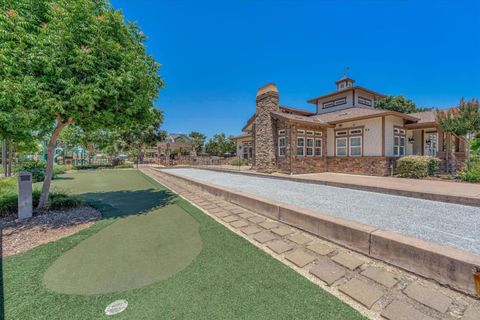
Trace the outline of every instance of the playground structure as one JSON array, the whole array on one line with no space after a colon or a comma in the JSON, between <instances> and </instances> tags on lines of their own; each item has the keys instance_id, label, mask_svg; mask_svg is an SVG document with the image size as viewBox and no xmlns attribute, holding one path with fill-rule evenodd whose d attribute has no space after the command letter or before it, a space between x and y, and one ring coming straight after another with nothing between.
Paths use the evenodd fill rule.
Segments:
<instances>
[{"instance_id":1,"label":"playground structure","mask_svg":"<svg viewBox=\"0 0 480 320\"><path fill-rule=\"evenodd\" d=\"M95 152L91 152L89 153L87 149L79 146L70 147L65 143L57 143L54 154L54 163L56 164L70 166L81 166L94 163L99 164L105 164L108 162L107 159L102 159L99 163L96 158ZM43 150L42 159L46 161L47 159L47 143L45 140L43 143Z\"/></svg>"}]
</instances>

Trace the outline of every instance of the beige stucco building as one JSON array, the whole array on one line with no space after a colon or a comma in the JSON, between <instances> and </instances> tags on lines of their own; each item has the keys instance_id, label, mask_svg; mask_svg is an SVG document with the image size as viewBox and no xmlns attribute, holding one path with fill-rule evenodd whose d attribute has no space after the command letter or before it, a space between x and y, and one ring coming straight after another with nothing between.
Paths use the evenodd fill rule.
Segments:
<instances>
[{"instance_id":1,"label":"beige stucco building","mask_svg":"<svg viewBox=\"0 0 480 320\"><path fill-rule=\"evenodd\" d=\"M279 105L279 92L275 84L269 84L259 89L256 99L256 111L243 128L243 134L235 138L237 142L237 156L249 160L256 169L271 171L281 171L291 173L324 172L328 171L380 175L389 175L394 170L397 158L407 155L432 155L444 160L442 170L458 168L465 159L464 141L444 133L437 124L436 110L407 114L374 108L375 102L384 95L356 85L354 80L344 77L336 82L336 91L318 97L308 101L316 106L316 113Z\"/></svg>"}]
</instances>

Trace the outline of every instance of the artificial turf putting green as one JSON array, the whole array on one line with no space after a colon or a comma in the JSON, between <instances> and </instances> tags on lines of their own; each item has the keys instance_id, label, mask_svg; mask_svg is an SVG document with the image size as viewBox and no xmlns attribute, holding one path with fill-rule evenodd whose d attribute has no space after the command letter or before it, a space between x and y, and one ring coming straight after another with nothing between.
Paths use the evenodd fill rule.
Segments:
<instances>
[{"instance_id":1,"label":"artificial turf putting green","mask_svg":"<svg viewBox=\"0 0 480 320\"><path fill-rule=\"evenodd\" d=\"M78 193L83 194L96 201L108 218L98 222L89 228L69 237L35 248L23 254L3 259L3 303L0 318L11 319L113 319L104 315L104 308L115 299L126 299L130 305L124 312L113 318L118 319L320 319L364 319L358 312L309 281L282 263L274 259L242 238L233 233L184 200L174 197L161 186L138 172L133 171L103 171L69 174L54 182L57 188L70 188L75 186ZM43 282L44 273L62 255L119 220L115 215L123 215L138 207L144 212L154 205L167 206L171 201L175 203L199 223L199 230L203 245L202 250L188 266L176 274L141 288L121 292L92 295L63 294L48 289ZM140 198L142 203L134 203Z\"/></svg>"},{"instance_id":2,"label":"artificial turf putting green","mask_svg":"<svg viewBox=\"0 0 480 320\"><path fill-rule=\"evenodd\" d=\"M105 228L79 244L56 260L45 273L44 280L46 287L54 291L71 294L93 294L108 293L143 287L168 277L187 267L202 249L202 242L199 232L199 223L177 205L173 204L144 214L128 216Z\"/></svg>"}]
</instances>

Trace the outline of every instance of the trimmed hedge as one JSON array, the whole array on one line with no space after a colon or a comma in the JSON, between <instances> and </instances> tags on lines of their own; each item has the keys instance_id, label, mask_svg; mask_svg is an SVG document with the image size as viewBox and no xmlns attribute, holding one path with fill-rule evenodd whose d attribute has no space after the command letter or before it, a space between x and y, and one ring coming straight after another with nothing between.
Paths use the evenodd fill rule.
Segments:
<instances>
[{"instance_id":1,"label":"trimmed hedge","mask_svg":"<svg viewBox=\"0 0 480 320\"><path fill-rule=\"evenodd\" d=\"M438 172L441 160L437 158L429 156L407 156L400 158L397 162L397 172L398 176L406 178L414 178L418 179L434 175Z\"/></svg>"},{"instance_id":2,"label":"trimmed hedge","mask_svg":"<svg viewBox=\"0 0 480 320\"><path fill-rule=\"evenodd\" d=\"M480 182L480 159L473 159L466 167L466 168L459 173L459 177L464 181L469 182Z\"/></svg>"},{"instance_id":3,"label":"trimmed hedge","mask_svg":"<svg viewBox=\"0 0 480 320\"><path fill-rule=\"evenodd\" d=\"M124 163L115 165L107 164L95 164L76 166L72 166L72 170L86 170L105 169L112 169L129 168L133 168L133 164L131 163Z\"/></svg>"},{"instance_id":4,"label":"trimmed hedge","mask_svg":"<svg viewBox=\"0 0 480 320\"><path fill-rule=\"evenodd\" d=\"M230 164L234 166L243 166L248 165L248 162L247 161L243 159L237 159L239 158L232 160Z\"/></svg>"},{"instance_id":5,"label":"trimmed hedge","mask_svg":"<svg viewBox=\"0 0 480 320\"><path fill-rule=\"evenodd\" d=\"M0 179L0 217L4 217L16 215L18 210L17 178ZM53 210L71 208L80 206L84 203L80 197L72 195L68 195L62 192L50 192L47 208ZM35 188L32 192L32 197L33 207L37 207L41 191Z\"/></svg>"}]
</instances>

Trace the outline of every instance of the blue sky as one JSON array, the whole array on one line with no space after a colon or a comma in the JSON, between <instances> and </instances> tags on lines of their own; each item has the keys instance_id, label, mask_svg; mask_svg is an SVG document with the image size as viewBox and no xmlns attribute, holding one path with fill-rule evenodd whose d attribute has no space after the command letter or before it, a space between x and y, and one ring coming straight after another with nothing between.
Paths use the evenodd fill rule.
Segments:
<instances>
[{"instance_id":1,"label":"blue sky","mask_svg":"<svg viewBox=\"0 0 480 320\"><path fill-rule=\"evenodd\" d=\"M147 49L162 65L161 74L166 84L156 104L165 114L164 129L170 132L200 131L210 136L216 133L239 134L244 122L255 112L255 96L257 88L269 82L275 82L280 90L280 104L313 110L314 106L305 102L310 98L335 90L334 81L341 77L343 68L349 66L349 76L357 80L357 84L385 94L403 95L415 101L420 106L445 108L456 104L461 97L480 97L480 1L248 1L189 1L113 0L114 7L121 8L129 21L137 21L148 38Z\"/></svg>"}]
</instances>

